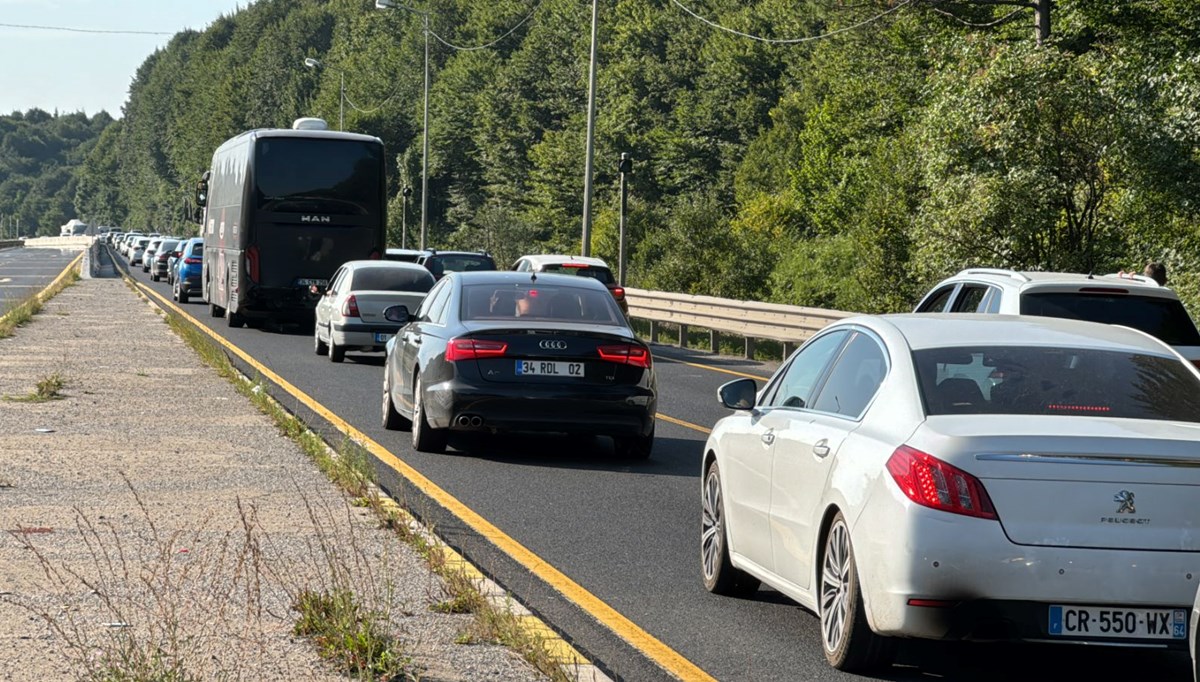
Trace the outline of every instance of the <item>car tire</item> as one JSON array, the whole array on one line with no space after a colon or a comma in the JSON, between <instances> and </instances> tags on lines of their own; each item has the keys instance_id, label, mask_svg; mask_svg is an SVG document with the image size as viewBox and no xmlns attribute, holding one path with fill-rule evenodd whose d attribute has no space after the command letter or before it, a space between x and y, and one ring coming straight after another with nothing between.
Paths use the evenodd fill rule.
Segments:
<instances>
[{"instance_id":1,"label":"car tire","mask_svg":"<svg viewBox=\"0 0 1200 682\"><path fill-rule=\"evenodd\" d=\"M157 282L161 280L161 278L158 274L154 273L153 272L150 276L150 280L153 282Z\"/></svg>"},{"instance_id":2,"label":"car tire","mask_svg":"<svg viewBox=\"0 0 1200 682\"><path fill-rule=\"evenodd\" d=\"M895 640L878 635L872 631L866 617L862 593L848 525L840 510L834 518L827 533L821 558L818 597L821 638L826 659L832 667L847 672L867 672L890 665L895 653Z\"/></svg>"},{"instance_id":3,"label":"car tire","mask_svg":"<svg viewBox=\"0 0 1200 682\"><path fill-rule=\"evenodd\" d=\"M714 459L706 471L702 495L701 564L701 573L705 588L712 593L725 596L746 597L757 591L761 582L757 579L732 565L729 554L720 473L718 463Z\"/></svg>"},{"instance_id":4,"label":"car tire","mask_svg":"<svg viewBox=\"0 0 1200 682\"><path fill-rule=\"evenodd\" d=\"M441 453L445 451L447 440L447 431L443 429L435 429L430 426L427 419L424 404L422 383L418 374L414 383L412 433L412 445L416 451L430 453Z\"/></svg>"},{"instance_id":5,"label":"car tire","mask_svg":"<svg viewBox=\"0 0 1200 682\"><path fill-rule=\"evenodd\" d=\"M177 280L174 286L177 291L176 299L179 303L184 304L188 303L189 297L188 292L184 290L181 284Z\"/></svg>"},{"instance_id":6,"label":"car tire","mask_svg":"<svg viewBox=\"0 0 1200 682\"><path fill-rule=\"evenodd\" d=\"M382 426L388 430L399 430L405 427L408 422L396 409L391 396L389 383L387 379L387 369L385 364L385 376L383 384L382 407Z\"/></svg>"},{"instance_id":7,"label":"car tire","mask_svg":"<svg viewBox=\"0 0 1200 682\"><path fill-rule=\"evenodd\" d=\"M172 283L171 287L171 291L172 299L178 302L180 299L180 289L177 284Z\"/></svg>"},{"instance_id":8,"label":"car tire","mask_svg":"<svg viewBox=\"0 0 1200 682\"><path fill-rule=\"evenodd\" d=\"M319 333L319 329L314 325L314 351L316 355L321 356L327 355L329 351L329 346L324 342L320 340Z\"/></svg>"},{"instance_id":9,"label":"car tire","mask_svg":"<svg viewBox=\"0 0 1200 682\"><path fill-rule=\"evenodd\" d=\"M644 436L633 436L615 437L614 440L615 449L618 456L624 458L640 460L645 460L649 458L652 451L654 439L654 427L652 426L650 433Z\"/></svg>"},{"instance_id":10,"label":"car tire","mask_svg":"<svg viewBox=\"0 0 1200 682\"><path fill-rule=\"evenodd\" d=\"M336 363L342 363L345 358L345 348L337 345L332 335L332 330L330 330L328 342L328 353L330 361Z\"/></svg>"}]
</instances>

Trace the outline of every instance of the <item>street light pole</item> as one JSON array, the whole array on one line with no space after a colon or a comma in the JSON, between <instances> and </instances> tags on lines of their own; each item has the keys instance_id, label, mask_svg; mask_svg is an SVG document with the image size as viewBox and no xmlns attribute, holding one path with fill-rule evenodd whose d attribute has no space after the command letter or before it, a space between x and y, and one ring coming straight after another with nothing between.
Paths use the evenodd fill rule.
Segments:
<instances>
[{"instance_id":1,"label":"street light pole","mask_svg":"<svg viewBox=\"0 0 1200 682\"><path fill-rule=\"evenodd\" d=\"M419 249L426 249L428 205L428 172L429 150L429 102L430 80L430 63L429 58L430 42L429 13L391 0L375 0L375 9L403 9L421 15L423 20L424 42L424 69L422 167L421 210L421 227Z\"/></svg>"},{"instance_id":2,"label":"street light pole","mask_svg":"<svg viewBox=\"0 0 1200 682\"><path fill-rule=\"evenodd\" d=\"M412 187L405 185L402 190L402 237L401 248L407 249L407 229L406 225L407 209L407 205L412 193Z\"/></svg>"},{"instance_id":3,"label":"street light pole","mask_svg":"<svg viewBox=\"0 0 1200 682\"><path fill-rule=\"evenodd\" d=\"M592 0L591 42L589 64L589 83L585 162L584 192L582 226L582 246L581 255L590 256L592 188L594 145L595 111L598 29L598 0Z\"/></svg>"},{"instance_id":4,"label":"street light pole","mask_svg":"<svg viewBox=\"0 0 1200 682\"><path fill-rule=\"evenodd\" d=\"M344 71L337 68L340 78L339 101L339 130L344 130L344 106L345 102L344 85ZM304 65L309 68L324 68L323 63L315 58L308 57L304 59Z\"/></svg>"},{"instance_id":5,"label":"street light pole","mask_svg":"<svg viewBox=\"0 0 1200 682\"><path fill-rule=\"evenodd\" d=\"M625 287L626 253L626 222L627 200L627 174L632 173L632 159L628 153L621 152L618 169L620 179L619 234L618 273L618 285Z\"/></svg>"}]
</instances>

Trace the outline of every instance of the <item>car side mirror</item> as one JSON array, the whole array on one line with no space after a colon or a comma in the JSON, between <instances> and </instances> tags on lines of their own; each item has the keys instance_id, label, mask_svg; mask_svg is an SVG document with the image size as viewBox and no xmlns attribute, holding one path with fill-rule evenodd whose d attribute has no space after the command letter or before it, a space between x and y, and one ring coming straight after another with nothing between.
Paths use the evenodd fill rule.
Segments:
<instances>
[{"instance_id":1,"label":"car side mirror","mask_svg":"<svg viewBox=\"0 0 1200 682\"><path fill-rule=\"evenodd\" d=\"M724 407L737 410L747 410L755 408L757 393L757 386L754 380L747 378L743 378L726 383L718 388L718 400Z\"/></svg>"},{"instance_id":2,"label":"car side mirror","mask_svg":"<svg viewBox=\"0 0 1200 682\"><path fill-rule=\"evenodd\" d=\"M402 304L390 306L383 311L384 318L388 321L398 323L407 323L412 321L412 317L407 306Z\"/></svg>"}]
</instances>

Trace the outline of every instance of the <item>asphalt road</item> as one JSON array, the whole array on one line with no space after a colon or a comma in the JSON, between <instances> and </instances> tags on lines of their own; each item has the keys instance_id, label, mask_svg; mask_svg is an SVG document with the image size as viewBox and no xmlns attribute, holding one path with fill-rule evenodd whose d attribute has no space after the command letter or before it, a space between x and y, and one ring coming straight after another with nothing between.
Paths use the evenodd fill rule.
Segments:
<instances>
[{"instance_id":1,"label":"asphalt road","mask_svg":"<svg viewBox=\"0 0 1200 682\"><path fill-rule=\"evenodd\" d=\"M80 248L68 249L44 248L18 248L0 249L0 314L14 304L41 290L53 281L80 252Z\"/></svg>"},{"instance_id":2,"label":"asphalt road","mask_svg":"<svg viewBox=\"0 0 1200 682\"><path fill-rule=\"evenodd\" d=\"M715 387L735 377L721 369L766 377L771 369L760 364L661 346L654 347L660 393L660 416L654 453L647 463L616 459L606 438L577 441L557 437L452 439L450 454L434 455L413 452L407 432L388 432L378 425L383 355L350 353L343 365L313 354L311 328L229 329L222 320L208 317L207 306L195 299L181 308L382 445L567 576L711 676L730 681L887 679L1000 680L1191 680L1186 656L1162 652L1047 645L996 645L914 642L903 648L899 664L882 677L866 678L838 673L827 666L822 655L816 617L770 589L762 589L751 599L722 598L705 593L699 575L699 462L707 428L727 412L715 402ZM614 676L626 680L671 679L642 653L512 561L384 467L379 467L381 485L434 526L436 531ZM278 391L273 391L283 404L321 425L323 421ZM166 283L152 284L138 268L136 278L169 299ZM174 413L186 413L188 406L172 406Z\"/></svg>"}]
</instances>

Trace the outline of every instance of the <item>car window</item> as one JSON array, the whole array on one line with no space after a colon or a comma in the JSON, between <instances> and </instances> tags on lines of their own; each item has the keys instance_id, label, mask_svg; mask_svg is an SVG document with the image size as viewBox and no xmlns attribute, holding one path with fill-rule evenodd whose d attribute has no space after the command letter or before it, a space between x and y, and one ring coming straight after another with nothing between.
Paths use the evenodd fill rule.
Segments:
<instances>
[{"instance_id":1,"label":"car window","mask_svg":"<svg viewBox=\"0 0 1200 682\"><path fill-rule=\"evenodd\" d=\"M610 292L577 286L549 285L539 281L535 284L482 284L465 286L460 315L463 320L490 320L521 319L626 326L626 321Z\"/></svg>"},{"instance_id":2,"label":"car window","mask_svg":"<svg viewBox=\"0 0 1200 682\"><path fill-rule=\"evenodd\" d=\"M1191 346L1200 344L1200 335L1182 303L1176 299L1119 293L1061 292L1029 292L1020 299L1020 314L1082 320L1127 326L1150 334L1171 345Z\"/></svg>"},{"instance_id":3,"label":"car window","mask_svg":"<svg viewBox=\"0 0 1200 682\"><path fill-rule=\"evenodd\" d=\"M943 312L946 307L957 284L950 284L942 287L930 294L917 308L916 312Z\"/></svg>"},{"instance_id":4,"label":"car window","mask_svg":"<svg viewBox=\"0 0 1200 682\"><path fill-rule=\"evenodd\" d=\"M615 279L608 268L593 266L586 266L582 267L563 264L548 264L542 268L542 272L547 273L581 276L596 279L607 285L615 283Z\"/></svg>"},{"instance_id":5,"label":"car window","mask_svg":"<svg viewBox=\"0 0 1200 682\"><path fill-rule=\"evenodd\" d=\"M356 291L365 291L369 290L380 291L416 292L428 292L435 282L431 273L424 269L417 269L382 267L368 267L357 269L354 273L351 288Z\"/></svg>"},{"instance_id":6,"label":"car window","mask_svg":"<svg viewBox=\"0 0 1200 682\"><path fill-rule=\"evenodd\" d=\"M204 244L201 240L193 243L191 247L191 257L201 257L203 253L203 248Z\"/></svg>"},{"instance_id":7,"label":"car window","mask_svg":"<svg viewBox=\"0 0 1200 682\"><path fill-rule=\"evenodd\" d=\"M921 395L928 415L966 414L1065 415L1200 422L1200 381L1186 364L1178 358L1120 351L1040 346L984 346L927 349L913 352Z\"/></svg>"},{"instance_id":8,"label":"car window","mask_svg":"<svg viewBox=\"0 0 1200 682\"><path fill-rule=\"evenodd\" d=\"M434 312L445 306L445 301L449 293L448 281L444 281L432 289L424 300L416 315L417 319L423 321L430 321L434 319Z\"/></svg>"},{"instance_id":9,"label":"car window","mask_svg":"<svg viewBox=\"0 0 1200 682\"><path fill-rule=\"evenodd\" d=\"M876 340L864 333L856 332L839 355L812 405L814 410L856 418L863 412L879 388L886 374L887 366L885 353Z\"/></svg>"},{"instance_id":10,"label":"car window","mask_svg":"<svg viewBox=\"0 0 1200 682\"><path fill-rule=\"evenodd\" d=\"M953 305L952 312L967 313L971 313L984 312L982 305L989 291L989 287L979 284L964 284L961 289Z\"/></svg>"},{"instance_id":11,"label":"car window","mask_svg":"<svg viewBox=\"0 0 1200 682\"><path fill-rule=\"evenodd\" d=\"M339 268L333 275L327 288L327 291L331 293L336 293L341 287L346 276L346 272L344 268Z\"/></svg>"},{"instance_id":12,"label":"car window","mask_svg":"<svg viewBox=\"0 0 1200 682\"><path fill-rule=\"evenodd\" d=\"M769 407L783 407L804 408L809 405L813 391L829 363L849 332L845 330L837 330L817 337L808 342L795 354L779 378L764 397L761 405Z\"/></svg>"}]
</instances>

